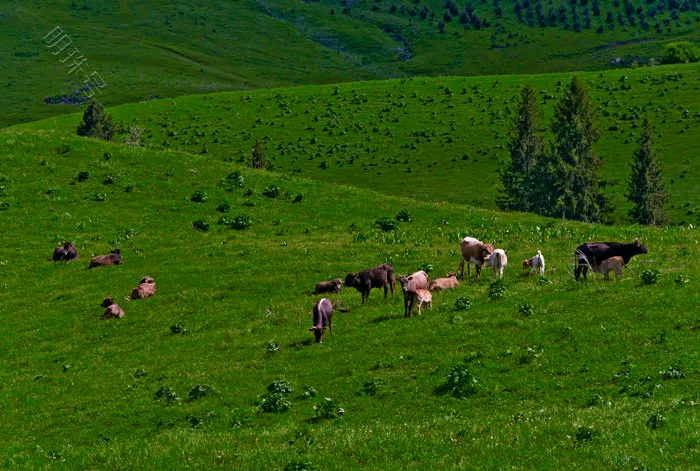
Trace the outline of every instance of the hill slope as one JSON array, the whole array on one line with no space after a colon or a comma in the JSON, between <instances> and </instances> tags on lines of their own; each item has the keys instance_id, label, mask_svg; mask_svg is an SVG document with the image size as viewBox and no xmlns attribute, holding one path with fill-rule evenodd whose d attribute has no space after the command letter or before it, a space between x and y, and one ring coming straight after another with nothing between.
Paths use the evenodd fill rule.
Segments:
<instances>
[{"instance_id":1,"label":"hill slope","mask_svg":"<svg viewBox=\"0 0 700 471\"><path fill-rule=\"evenodd\" d=\"M423 203L335 185L244 169L217 159L168 151L129 148L75 137L11 130L0 134L2 202L0 235L6 243L1 259L0 401L6 411L0 429L5 442L0 453L2 468L68 467L109 469L212 467L263 469L291 467L404 469L409 467L550 469L576 466L583 469L658 468L691 469L698 460L697 394L700 389L697 345L699 268L691 262L700 256L696 229L588 226L528 216L493 213L459 205ZM510 255L505 298L488 299L490 272L482 280L469 279L455 292L435 293L434 307L419 318L404 319L400 293L385 302L376 290L362 308L359 294L350 288L331 298L353 310L335 315L333 334L320 346L311 343L309 312L316 298L307 295L314 283L387 261L401 274L430 263L435 277L458 265L458 242L465 234L494 241ZM571 250L583 240L630 239L640 236L651 252L635 259L621 281L572 283L569 266ZM268 385L281 378L291 382L291 409L283 414L265 413L257 406ZM548 259L548 283L519 275L519 262L541 248ZM456 399L445 388L448 373L461 364L478 382L463 383L466 399ZM68 264L47 262L54 246L64 240L75 240L82 259ZM86 270L89 257L120 246L125 265ZM156 278L157 296L141 301L122 300L146 273ZM111 294L126 311L124 320L99 321L100 300ZM374 227L377 218L392 217L403 208L413 217L392 233ZM313 419L327 397L346 411L341 419ZM220 217L250 216L250 228L238 231L216 223ZM641 285L638 275L650 267L661 271L658 285ZM453 311L457 296L471 297L471 310ZM193 220L209 220L211 228L206 234L192 229ZM216 392L198 399L197 385L211 385ZM223 215L215 209L226 199L232 209ZM172 333L176 324L185 325L186 335ZM190 201L196 191L203 203Z\"/></svg>"},{"instance_id":2,"label":"hill slope","mask_svg":"<svg viewBox=\"0 0 700 471\"><path fill-rule=\"evenodd\" d=\"M644 64L661 55L663 43L677 39L700 40L698 0L662 1L657 4L609 1L556 4L526 0L495 5L491 1L462 5L435 0L411 1L322 1L318 2L238 0L234 2L197 1L182 3L81 0L57 0L34 2L14 0L0 5L0 23L3 29L0 51L8 59L0 67L2 126L69 112L72 105L44 103L84 99L85 75L97 71L107 85L100 98L109 105L161 97L226 90L410 76L510 74L604 69L619 58L619 66L628 66L634 61ZM46 37L58 25L73 43L58 55L60 46L47 47ZM80 57L87 59L83 73L70 73L72 61ZM447 15L455 16L440 34L439 25ZM540 15L549 16L550 11L557 14L540 26ZM80 52L69 58L75 47ZM614 20L607 22L608 11Z\"/></svg>"},{"instance_id":3,"label":"hill slope","mask_svg":"<svg viewBox=\"0 0 700 471\"><path fill-rule=\"evenodd\" d=\"M247 160L255 137L261 138L280 171L340 183L371 188L384 193L426 200L471 204L495 210L499 163L507 157L507 132L513 109L524 84L531 81L538 91L547 127L553 107L572 74L550 74L531 76L506 76L375 81L328 86L302 87L187 97L130 105L108 110L127 127L136 123L146 130L141 143L150 147L179 149L221 160ZM674 223L698 223L700 163L696 157L700 112L698 105L700 69L690 66L668 66L621 71L580 73L594 100L603 134L596 148L605 161L603 176L608 182L607 190L616 206L615 220L626 222L629 205L623 196L644 113L648 114L657 127L665 174L671 193L668 211ZM73 134L81 116L73 115L23 126L32 129L56 129L63 135Z\"/></svg>"}]
</instances>

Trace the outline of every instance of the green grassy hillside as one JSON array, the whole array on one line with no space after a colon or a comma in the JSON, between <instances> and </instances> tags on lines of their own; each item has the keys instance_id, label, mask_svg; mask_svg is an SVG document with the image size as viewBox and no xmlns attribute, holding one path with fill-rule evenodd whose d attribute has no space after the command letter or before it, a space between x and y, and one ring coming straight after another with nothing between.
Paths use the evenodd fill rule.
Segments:
<instances>
[{"instance_id":1,"label":"green grassy hillside","mask_svg":"<svg viewBox=\"0 0 700 471\"><path fill-rule=\"evenodd\" d=\"M599 1L600 14L595 16L594 2L504 2L497 9L492 1L461 5L436 0L330 1L266 1L238 0L234 2L151 2L80 0L10 1L0 5L0 23L3 31L0 52L6 59L0 66L2 126L70 112L73 105L48 105L44 99L83 98L84 74L68 73L72 59L61 63L75 47L88 61L83 71L88 74L97 71L107 84L100 98L108 105L172 96L228 90L412 76L509 74L605 69L618 57L618 67L647 62L662 55L663 44L676 39L700 40L698 0L643 2ZM48 48L44 38L58 25L74 43L57 56L58 47ZM556 15L541 26L540 17L556 10ZM441 34L439 27L447 15L453 15ZM607 22L608 11L615 21Z\"/></svg>"},{"instance_id":2,"label":"green grassy hillside","mask_svg":"<svg viewBox=\"0 0 700 471\"><path fill-rule=\"evenodd\" d=\"M127 127L135 123L147 130L141 144L155 148L170 148L205 155L211 160L247 160L255 136L264 140L268 154L282 172L373 189L383 193L427 200L470 204L495 210L499 163L507 157L507 131L515 103L525 82L532 82L538 91L548 127L551 112L571 74L528 75L463 78L407 79L185 97L119 107L108 110ZM603 176L616 208L615 221L626 222L629 205L624 198L629 168L637 142L642 118L646 112L658 128L657 138L671 195L668 209L673 222L698 224L699 163L695 157L699 137L700 111L698 104L700 70L692 64L619 71L580 73L594 100L603 134L596 148L605 161ZM50 129L62 136L74 133L81 116L73 115L27 125L30 129Z\"/></svg>"},{"instance_id":3,"label":"green grassy hillside","mask_svg":"<svg viewBox=\"0 0 700 471\"><path fill-rule=\"evenodd\" d=\"M698 301L698 229L590 226L523 215L494 213L463 205L422 202L286 175L247 170L212 156L103 143L59 133L10 129L0 134L1 180L0 335L1 464L2 468L117 469L227 468L232 469L635 469L692 469L698 461ZM481 280L467 279L455 292L435 293L433 310L404 320L401 296L384 301L376 290L363 308L358 293L350 288L330 297L353 311L335 314L333 334L321 345L312 344L310 313L316 298L307 294L317 282L388 261L400 274L429 266L436 277L458 266L458 242L465 234L493 241L510 255L504 298L489 298L489 272ZM622 280L573 283L570 268L572 249L583 241L609 239L629 241L639 236L651 253L634 259ZM290 410L279 415L259 408L270 384L281 379L291 382ZM235 96L205 98L202 107L232 106L243 115L270 102L263 96ZM548 261L547 282L520 275L520 261L541 249ZM125 265L86 270L90 256L121 247ZM75 240L82 259L69 263L48 262L54 247L64 240ZM123 299L147 273L157 281L157 296L137 302ZM127 313L122 320L99 321L101 299L111 294ZM413 218L392 232L381 232L373 223L406 209ZM643 286L639 276L649 268L660 271L659 283ZM157 119L177 122L167 100L154 103L165 113ZM454 397L447 386L449 372L469 372L451 378L465 398ZM248 230L233 230L228 225L238 217L251 218ZM470 310L454 311L458 296L471 298ZM194 231L193 221L210 222L209 232ZM329 91L317 90L318 107L331 98ZM213 392L200 398L195 385L213 386ZM322 418L321 409L336 413L343 408L342 418ZM340 96L352 97L350 90L340 86ZM188 332L175 334L177 323ZM191 201L195 191L204 202ZM415 86L396 82L389 87Z\"/></svg>"}]
</instances>

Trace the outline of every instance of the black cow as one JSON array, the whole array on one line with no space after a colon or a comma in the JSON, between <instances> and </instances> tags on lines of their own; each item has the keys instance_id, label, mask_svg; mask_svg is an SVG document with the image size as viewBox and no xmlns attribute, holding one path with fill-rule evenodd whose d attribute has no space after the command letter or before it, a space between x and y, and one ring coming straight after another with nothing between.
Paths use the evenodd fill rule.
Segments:
<instances>
[{"instance_id":1,"label":"black cow","mask_svg":"<svg viewBox=\"0 0 700 471\"><path fill-rule=\"evenodd\" d=\"M332 321L333 307L331 302L327 298L323 298L317 302L313 309L312 319L314 326L308 329L308 330L314 333L316 339L316 343L322 343L325 331L327 328L332 336Z\"/></svg>"},{"instance_id":2,"label":"black cow","mask_svg":"<svg viewBox=\"0 0 700 471\"><path fill-rule=\"evenodd\" d=\"M53 255L53 261L66 261L77 260L78 258L77 248L75 246L73 242L65 242L62 247L55 248Z\"/></svg>"},{"instance_id":3,"label":"black cow","mask_svg":"<svg viewBox=\"0 0 700 471\"><path fill-rule=\"evenodd\" d=\"M394 267L390 264L383 264L374 268L368 269L354 274L350 273L346 275L345 284L346 287L353 287L361 293L362 297L362 305L368 299L371 288L384 288L386 300L389 287L394 297Z\"/></svg>"},{"instance_id":4,"label":"black cow","mask_svg":"<svg viewBox=\"0 0 700 471\"><path fill-rule=\"evenodd\" d=\"M625 244L618 242L605 242L585 243L576 248L575 255L577 262L574 274L576 281L578 281L582 273L585 280L589 266L596 267L603 261L614 256L621 256L625 265L627 265L632 257L636 255L648 253L648 249L640 243L639 239L635 239L634 243Z\"/></svg>"}]
</instances>

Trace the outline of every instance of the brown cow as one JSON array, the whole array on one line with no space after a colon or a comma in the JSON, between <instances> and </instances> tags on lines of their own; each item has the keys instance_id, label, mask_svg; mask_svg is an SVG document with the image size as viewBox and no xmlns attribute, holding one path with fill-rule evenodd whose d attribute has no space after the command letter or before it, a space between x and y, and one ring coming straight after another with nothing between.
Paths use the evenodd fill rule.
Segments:
<instances>
[{"instance_id":1,"label":"brown cow","mask_svg":"<svg viewBox=\"0 0 700 471\"><path fill-rule=\"evenodd\" d=\"M427 290L429 286L429 282L427 274L423 270L416 272L409 276L401 276L399 280L401 284L404 297L405 317L410 317L412 313L412 310L418 298L416 294L417 290Z\"/></svg>"},{"instance_id":2,"label":"brown cow","mask_svg":"<svg viewBox=\"0 0 700 471\"><path fill-rule=\"evenodd\" d=\"M147 276L140 281L139 287L134 288L131 294L127 299L143 299L154 295L156 291L156 286L154 281L151 277Z\"/></svg>"},{"instance_id":3,"label":"brown cow","mask_svg":"<svg viewBox=\"0 0 700 471\"><path fill-rule=\"evenodd\" d=\"M101 306L107 308L103 314L100 319L117 318L121 318L125 315L123 310L115 303L111 297L106 297L101 304Z\"/></svg>"},{"instance_id":4,"label":"brown cow","mask_svg":"<svg viewBox=\"0 0 700 471\"><path fill-rule=\"evenodd\" d=\"M478 279L481 275L481 269L485 262L490 257L494 250L493 244L485 244L474 238L466 237L460 242L461 256L460 268L461 270L461 276L464 277L464 264L467 262L468 275L470 276L470 263L474 263L476 267L476 272Z\"/></svg>"},{"instance_id":5,"label":"brown cow","mask_svg":"<svg viewBox=\"0 0 700 471\"><path fill-rule=\"evenodd\" d=\"M329 281L324 282L320 282L316 284L314 294L331 293L333 292L340 293L342 289L343 281L337 277L336 279Z\"/></svg>"},{"instance_id":6,"label":"brown cow","mask_svg":"<svg viewBox=\"0 0 700 471\"><path fill-rule=\"evenodd\" d=\"M118 265L123 263L121 260L121 249L111 249L109 255L105 255L94 257L91 261L88 270L94 267L112 265Z\"/></svg>"},{"instance_id":7,"label":"brown cow","mask_svg":"<svg viewBox=\"0 0 700 471\"><path fill-rule=\"evenodd\" d=\"M613 256L601 262L596 266L591 267L592 271L603 274L605 279L609 279L609 272L614 270L617 277L621 277L623 270L624 260L622 256Z\"/></svg>"},{"instance_id":8,"label":"brown cow","mask_svg":"<svg viewBox=\"0 0 700 471\"><path fill-rule=\"evenodd\" d=\"M53 254L53 261L66 261L77 260L78 258L77 248L75 246L73 242L65 242L62 247L56 247Z\"/></svg>"},{"instance_id":9,"label":"brown cow","mask_svg":"<svg viewBox=\"0 0 700 471\"><path fill-rule=\"evenodd\" d=\"M439 278L434 280L430 282L429 289L431 291L440 291L444 290L457 288L459 285L459 281L457 280L456 273L448 272L445 278Z\"/></svg>"}]
</instances>

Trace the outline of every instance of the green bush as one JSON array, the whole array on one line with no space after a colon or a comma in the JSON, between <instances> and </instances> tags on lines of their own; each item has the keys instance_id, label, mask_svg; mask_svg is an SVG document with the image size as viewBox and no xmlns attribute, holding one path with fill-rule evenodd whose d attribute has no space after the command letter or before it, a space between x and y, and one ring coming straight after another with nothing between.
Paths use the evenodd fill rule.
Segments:
<instances>
[{"instance_id":1,"label":"green bush","mask_svg":"<svg viewBox=\"0 0 700 471\"><path fill-rule=\"evenodd\" d=\"M214 393L215 391L212 385L204 384L197 384L190 390L189 395L189 400L197 400L205 397Z\"/></svg>"},{"instance_id":2,"label":"green bush","mask_svg":"<svg viewBox=\"0 0 700 471\"><path fill-rule=\"evenodd\" d=\"M170 326L170 329L173 334L183 334L183 335L187 333L187 330L184 325L185 324L179 323Z\"/></svg>"},{"instance_id":3,"label":"green bush","mask_svg":"<svg viewBox=\"0 0 700 471\"><path fill-rule=\"evenodd\" d=\"M156 391L155 395L157 399L161 399L166 401L169 405L180 401L179 397L173 388L163 386Z\"/></svg>"},{"instance_id":4,"label":"green bush","mask_svg":"<svg viewBox=\"0 0 700 471\"><path fill-rule=\"evenodd\" d=\"M227 213L231 210L232 206L230 201L228 200L223 200L217 207L217 211L221 212L222 213Z\"/></svg>"},{"instance_id":5,"label":"green bush","mask_svg":"<svg viewBox=\"0 0 700 471\"><path fill-rule=\"evenodd\" d=\"M528 303L523 303L525 304L519 304L518 309L519 307L519 311L523 316L528 317L532 315L534 311L534 309L532 305Z\"/></svg>"},{"instance_id":6,"label":"green bush","mask_svg":"<svg viewBox=\"0 0 700 471\"><path fill-rule=\"evenodd\" d=\"M397 221L404 222L410 222L414 219L413 218L412 214L405 209L399 211L395 217Z\"/></svg>"},{"instance_id":7,"label":"green bush","mask_svg":"<svg viewBox=\"0 0 700 471\"><path fill-rule=\"evenodd\" d=\"M287 412L292 406L291 402L287 400L286 395L277 393L264 395L261 399L260 408L264 412L279 414Z\"/></svg>"},{"instance_id":8,"label":"green bush","mask_svg":"<svg viewBox=\"0 0 700 471\"><path fill-rule=\"evenodd\" d=\"M345 410L334 402L332 398L326 397L319 406L314 406L315 414L315 419L319 420L324 419L333 419L340 418L345 412Z\"/></svg>"},{"instance_id":9,"label":"green bush","mask_svg":"<svg viewBox=\"0 0 700 471\"><path fill-rule=\"evenodd\" d=\"M205 232L209 231L210 227L210 223L204 220L198 220L193 222L193 228L198 231Z\"/></svg>"},{"instance_id":10,"label":"green bush","mask_svg":"<svg viewBox=\"0 0 700 471\"><path fill-rule=\"evenodd\" d=\"M272 354L276 353L280 351L282 347L274 341L273 342L272 340L267 343L265 348L267 353Z\"/></svg>"},{"instance_id":11,"label":"green bush","mask_svg":"<svg viewBox=\"0 0 700 471\"><path fill-rule=\"evenodd\" d=\"M677 287L680 288L684 286L690 282L690 280L687 276L683 274L679 274L674 281Z\"/></svg>"},{"instance_id":12,"label":"green bush","mask_svg":"<svg viewBox=\"0 0 700 471\"><path fill-rule=\"evenodd\" d=\"M420 269L421 270L425 272L427 274L431 273L433 270L433 265L430 263L426 262L426 263L421 264Z\"/></svg>"},{"instance_id":13,"label":"green bush","mask_svg":"<svg viewBox=\"0 0 700 471\"><path fill-rule=\"evenodd\" d=\"M681 41L679 42L674 42L666 45L664 49L664 54L662 62L666 64L683 63L692 63L700 61L700 48L691 42L687 41Z\"/></svg>"},{"instance_id":14,"label":"green bush","mask_svg":"<svg viewBox=\"0 0 700 471\"><path fill-rule=\"evenodd\" d=\"M195 202L202 203L207 201L208 197L207 193L206 192L201 190L197 190L191 195L190 200L190 201Z\"/></svg>"},{"instance_id":15,"label":"green bush","mask_svg":"<svg viewBox=\"0 0 700 471\"><path fill-rule=\"evenodd\" d=\"M267 390L272 394L277 394L288 395L293 392L293 388L289 382L284 380L276 380L267 387Z\"/></svg>"},{"instance_id":16,"label":"green bush","mask_svg":"<svg viewBox=\"0 0 700 471\"><path fill-rule=\"evenodd\" d=\"M262 190L262 194L267 197L270 198L275 199L280 197L282 193L282 191L279 187L272 185L271 185Z\"/></svg>"},{"instance_id":17,"label":"green bush","mask_svg":"<svg viewBox=\"0 0 700 471\"><path fill-rule=\"evenodd\" d=\"M375 221L375 225L383 231L388 232L397 230L399 227L399 223L396 221L386 217L384 217Z\"/></svg>"},{"instance_id":18,"label":"green bush","mask_svg":"<svg viewBox=\"0 0 700 471\"><path fill-rule=\"evenodd\" d=\"M310 461L291 461L284 467L284 471L318 471L319 468Z\"/></svg>"},{"instance_id":19,"label":"green bush","mask_svg":"<svg viewBox=\"0 0 700 471\"><path fill-rule=\"evenodd\" d=\"M102 105L96 101L92 101L86 110L83 115L83 119L77 129L77 135L87 137L98 138L103 140L110 141L115 133L116 127L112 120L112 116L106 114Z\"/></svg>"},{"instance_id":20,"label":"green bush","mask_svg":"<svg viewBox=\"0 0 700 471\"><path fill-rule=\"evenodd\" d=\"M82 172L79 172L76 178L76 179L78 182L82 182L88 180L89 178L89 172L85 171L80 171Z\"/></svg>"},{"instance_id":21,"label":"green bush","mask_svg":"<svg viewBox=\"0 0 700 471\"><path fill-rule=\"evenodd\" d=\"M454 397L461 398L466 398L476 394L478 382L466 365L462 364L452 367L452 370L448 373L445 387Z\"/></svg>"},{"instance_id":22,"label":"green bush","mask_svg":"<svg viewBox=\"0 0 700 471\"><path fill-rule=\"evenodd\" d=\"M652 429L655 430L662 427L666 422L666 418L660 413L653 413L646 422L646 425Z\"/></svg>"},{"instance_id":23,"label":"green bush","mask_svg":"<svg viewBox=\"0 0 700 471\"><path fill-rule=\"evenodd\" d=\"M374 379L364 383L362 392L370 396L377 396L384 388L385 384L383 380L379 379Z\"/></svg>"},{"instance_id":24,"label":"green bush","mask_svg":"<svg viewBox=\"0 0 700 471\"><path fill-rule=\"evenodd\" d=\"M454 310L457 311L465 311L471 309L472 305L471 299L469 297L465 296L459 296L455 301L454 306Z\"/></svg>"},{"instance_id":25,"label":"green bush","mask_svg":"<svg viewBox=\"0 0 700 471\"><path fill-rule=\"evenodd\" d=\"M251 218L247 216L236 216L231 223L231 228L235 230L243 230L248 228L251 226L252 222Z\"/></svg>"},{"instance_id":26,"label":"green bush","mask_svg":"<svg viewBox=\"0 0 700 471\"><path fill-rule=\"evenodd\" d=\"M310 386L304 387L304 388L302 392L303 396L308 397L315 397L318 393L318 391L314 388Z\"/></svg>"},{"instance_id":27,"label":"green bush","mask_svg":"<svg viewBox=\"0 0 700 471\"><path fill-rule=\"evenodd\" d=\"M243 188L245 180L241 172L240 171L236 171L231 173L226 177L224 186L227 186L232 189L234 187Z\"/></svg>"},{"instance_id":28,"label":"green bush","mask_svg":"<svg viewBox=\"0 0 700 471\"><path fill-rule=\"evenodd\" d=\"M506 285L504 279L501 278L490 284L489 289L489 297L492 299L500 299L505 297L506 291Z\"/></svg>"},{"instance_id":29,"label":"green bush","mask_svg":"<svg viewBox=\"0 0 700 471\"><path fill-rule=\"evenodd\" d=\"M0 202L0 211L4 211L8 210L10 205L9 202L3 201L5 202Z\"/></svg>"},{"instance_id":30,"label":"green bush","mask_svg":"<svg viewBox=\"0 0 700 471\"><path fill-rule=\"evenodd\" d=\"M657 283L660 277L660 273L654 269L649 269L644 271L641 275L642 282L646 285L649 285Z\"/></svg>"}]
</instances>

